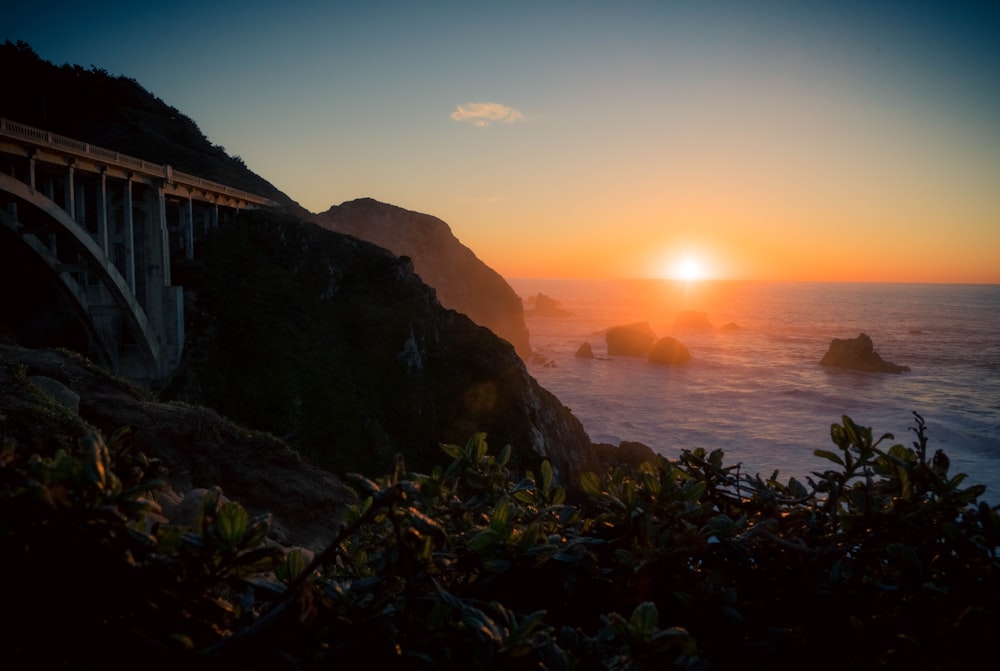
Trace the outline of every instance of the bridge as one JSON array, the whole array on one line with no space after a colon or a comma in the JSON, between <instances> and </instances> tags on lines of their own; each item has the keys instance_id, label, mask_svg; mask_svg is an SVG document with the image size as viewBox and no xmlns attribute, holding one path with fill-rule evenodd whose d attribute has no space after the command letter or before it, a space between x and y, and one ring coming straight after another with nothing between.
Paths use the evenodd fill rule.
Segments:
<instances>
[{"instance_id":1,"label":"bridge","mask_svg":"<svg viewBox=\"0 0 1000 671\"><path fill-rule=\"evenodd\" d=\"M58 286L74 307L87 334L87 356L116 373L153 387L167 379L179 366L185 340L183 287L171 284L171 260L193 258L195 240L234 217L240 210L279 205L271 200L160 165L12 121L0 118L0 234L0 244L23 245L23 253L34 255L58 278ZM33 286L3 287L2 291L33 292Z\"/></svg>"}]
</instances>

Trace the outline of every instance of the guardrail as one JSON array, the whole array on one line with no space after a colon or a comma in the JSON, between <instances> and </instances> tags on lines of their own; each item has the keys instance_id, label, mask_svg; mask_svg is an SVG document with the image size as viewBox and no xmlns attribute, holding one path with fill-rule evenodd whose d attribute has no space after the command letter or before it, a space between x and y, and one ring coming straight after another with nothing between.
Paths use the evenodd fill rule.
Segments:
<instances>
[{"instance_id":1,"label":"guardrail","mask_svg":"<svg viewBox=\"0 0 1000 671\"><path fill-rule=\"evenodd\" d=\"M111 150L0 117L0 134L67 153L94 158L114 166L129 169L186 186L192 186L239 198L262 205L275 205L274 200L175 170L170 166L150 162Z\"/></svg>"}]
</instances>

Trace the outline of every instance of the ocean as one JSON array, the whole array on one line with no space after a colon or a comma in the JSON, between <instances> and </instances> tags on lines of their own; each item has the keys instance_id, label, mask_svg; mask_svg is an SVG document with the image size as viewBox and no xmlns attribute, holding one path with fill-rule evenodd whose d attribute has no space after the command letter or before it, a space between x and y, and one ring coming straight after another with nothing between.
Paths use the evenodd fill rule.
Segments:
<instances>
[{"instance_id":1,"label":"ocean","mask_svg":"<svg viewBox=\"0 0 1000 671\"><path fill-rule=\"evenodd\" d=\"M914 444L915 411L926 420L929 453L942 448L951 460L950 474L967 473L964 485L985 484L989 503L1000 504L1000 285L825 283L781 283L718 281L512 279L507 281L525 302L527 324L535 357L527 363L530 374L574 413L594 442L638 441L673 459L684 449L724 450L726 465L740 464L744 473L804 479L830 463L813 455L814 449L834 449L829 428L845 415L879 435L893 433L892 443ZM676 366L655 365L637 357L607 357L603 332L612 326L647 321L658 337L673 335L690 349L692 361ZM900 374L855 372L818 365L833 338L852 338L866 333L883 359L912 369ZM700 330L675 329L674 320L682 310L704 312L712 328ZM536 316L532 309L539 292L556 301L568 315ZM576 358L576 351L584 341L591 344L595 359Z\"/></svg>"}]
</instances>

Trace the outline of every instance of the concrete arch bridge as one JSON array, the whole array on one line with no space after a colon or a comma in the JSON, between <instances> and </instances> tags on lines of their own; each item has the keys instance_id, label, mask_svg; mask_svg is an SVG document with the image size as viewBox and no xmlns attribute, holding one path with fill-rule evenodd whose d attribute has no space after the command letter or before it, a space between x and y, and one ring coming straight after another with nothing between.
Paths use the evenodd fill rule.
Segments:
<instances>
[{"instance_id":1,"label":"concrete arch bridge","mask_svg":"<svg viewBox=\"0 0 1000 671\"><path fill-rule=\"evenodd\" d=\"M195 240L245 209L278 206L272 200L152 163L5 119L0 119L0 245L7 246L6 254L26 254L52 274L55 284L77 312L86 335L88 355L115 373L154 387L178 368L185 338L183 288L171 282L171 259L193 258ZM7 279L2 292L16 292L22 302L29 302L36 287Z\"/></svg>"}]
</instances>

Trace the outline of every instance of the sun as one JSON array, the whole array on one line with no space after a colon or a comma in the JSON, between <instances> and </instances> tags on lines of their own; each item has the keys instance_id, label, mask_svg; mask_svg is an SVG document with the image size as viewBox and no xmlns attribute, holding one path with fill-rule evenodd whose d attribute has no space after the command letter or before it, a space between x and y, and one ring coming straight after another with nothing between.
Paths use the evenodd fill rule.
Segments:
<instances>
[{"instance_id":1,"label":"sun","mask_svg":"<svg viewBox=\"0 0 1000 671\"><path fill-rule=\"evenodd\" d=\"M706 274L704 266L698 258L693 256L686 256L677 260L672 269L671 275L675 279L687 282L691 282L704 279Z\"/></svg>"}]
</instances>

